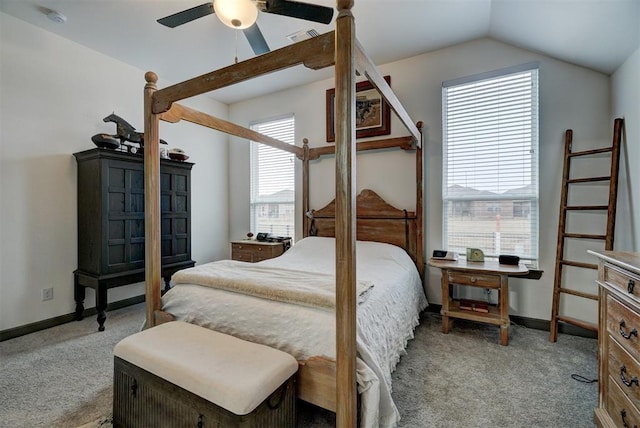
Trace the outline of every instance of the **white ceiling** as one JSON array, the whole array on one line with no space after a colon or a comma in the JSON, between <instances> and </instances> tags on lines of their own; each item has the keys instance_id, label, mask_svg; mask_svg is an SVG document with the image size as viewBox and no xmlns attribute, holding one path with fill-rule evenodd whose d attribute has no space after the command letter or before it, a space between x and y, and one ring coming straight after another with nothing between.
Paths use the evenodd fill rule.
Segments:
<instances>
[{"instance_id":1,"label":"white ceiling","mask_svg":"<svg viewBox=\"0 0 640 428\"><path fill-rule=\"evenodd\" d=\"M375 63L382 64L479 38L489 37L611 75L640 45L640 0L355 0L356 35ZM175 83L232 64L235 56L235 31L225 26L213 14L173 29L158 25L157 19L200 4L206 0L0 0L1 11L143 70L154 70L163 80ZM216 91L210 95L221 102L231 103L271 92L330 77L332 70L310 71L298 67ZM290 43L286 36L297 31L314 28L320 33L331 31L335 24L325 25L261 12L257 21L272 51ZM237 51L240 60L251 58L253 54L243 34L238 34ZM65 24L54 23L46 17L46 9L58 11L68 17ZM335 7L335 0L304 0L313 3Z\"/></svg>"}]
</instances>

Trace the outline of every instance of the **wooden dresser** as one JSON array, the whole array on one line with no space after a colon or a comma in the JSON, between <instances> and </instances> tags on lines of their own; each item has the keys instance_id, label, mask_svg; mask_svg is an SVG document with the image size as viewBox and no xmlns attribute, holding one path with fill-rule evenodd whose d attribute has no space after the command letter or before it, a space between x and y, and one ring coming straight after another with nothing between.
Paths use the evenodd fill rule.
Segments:
<instances>
[{"instance_id":1,"label":"wooden dresser","mask_svg":"<svg viewBox=\"0 0 640 428\"><path fill-rule=\"evenodd\" d=\"M74 296L76 303L76 319L83 319L86 286L95 289L97 317L100 331L104 330L105 314L107 303L107 290L114 287L144 281L145 247L144 164L143 155L100 148L95 148L74 154L78 167L78 268L74 273ZM171 276L178 270L194 266L195 262L191 258L191 233L190 192L192 163L162 159L160 168L161 206L161 252L162 274L168 287Z\"/></svg>"},{"instance_id":2,"label":"wooden dresser","mask_svg":"<svg viewBox=\"0 0 640 428\"><path fill-rule=\"evenodd\" d=\"M588 251L599 259L598 283L599 287L599 328L598 332L599 348L599 403L594 415L595 422L600 427L640 427L640 340L638 336L640 328L640 253L609 251L596 252Z\"/></svg>"},{"instance_id":3,"label":"wooden dresser","mask_svg":"<svg viewBox=\"0 0 640 428\"><path fill-rule=\"evenodd\" d=\"M232 259L234 260L250 262L257 262L273 258L283 254L286 248L286 242L267 242L252 240L231 241L232 249Z\"/></svg>"}]
</instances>

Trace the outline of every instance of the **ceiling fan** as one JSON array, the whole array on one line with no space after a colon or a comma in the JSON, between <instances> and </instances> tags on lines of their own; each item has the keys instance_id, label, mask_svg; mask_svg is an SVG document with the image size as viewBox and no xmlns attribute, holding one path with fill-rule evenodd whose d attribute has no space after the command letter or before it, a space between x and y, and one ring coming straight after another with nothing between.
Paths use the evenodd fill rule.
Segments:
<instances>
[{"instance_id":1,"label":"ceiling fan","mask_svg":"<svg viewBox=\"0 0 640 428\"><path fill-rule=\"evenodd\" d=\"M173 28L205 16L215 13L224 24L235 29L242 29L255 54L259 55L270 51L268 46L256 22L258 11L292 17L325 24L329 24L333 17L333 8L289 0L215 0L165 17L157 20L157 22L168 27Z\"/></svg>"}]
</instances>

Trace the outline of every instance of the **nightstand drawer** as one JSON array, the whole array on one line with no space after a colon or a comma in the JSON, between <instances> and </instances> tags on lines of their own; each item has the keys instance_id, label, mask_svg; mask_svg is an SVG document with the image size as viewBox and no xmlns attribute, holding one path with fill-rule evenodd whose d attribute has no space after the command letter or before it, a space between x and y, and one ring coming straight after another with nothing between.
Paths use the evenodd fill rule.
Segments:
<instances>
[{"instance_id":1,"label":"nightstand drawer","mask_svg":"<svg viewBox=\"0 0 640 428\"><path fill-rule=\"evenodd\" d=\"M635 297L640 303L640 278L628 272L621 271L615 267L605 263L604 270L604 281L609 284L621 290L626 295Z\"/></svg>"},{"instance_id":2,"label":"nightstand drawer","mask_svg":"<svg viewBox=\"0 0 640 428\"><path fill-rule=\"evenodd\" d=\"M607 293L606 306L607 304L607 329L610 335L628 352L636 359L640 361L640 342L638 336L640 328L640 315Z\"/></svg>"},{"instance_id":3,"label":"nightstand drawer","mask_svg":"<svg viewBox=\"0 0 640 428\"><path fill-rule=\"evenodd\" d=\"M448 280L450 284L455 284L481 287L486 288L500 288L500 277L497 275L491 275L471 273L467 273L456 271L448 271Z\"/></svg>"},{"instance_id":4,"label":"nightstand drawer","mask_svg":"<svg viewBox=\"0 0 640 428\"><path fill-rule=\"evenodd\" d=\"M284 243L280 242L265 242L248 241L244 242L232 242L232 259L234 260L250 262L257 262L273 258L283 254L284 250Z\"/></svg>"},{"instance_id":5,"label":"nightstand drawer","mask_svg":"<svg viewBox=\"0 0 640 428\"><path fill-rule=\"evenodd\" d=\"M237 251L260 252L270 252L271 250L272 249L268 246L263 244L248 244L232 243L232 249Z\"/></svg>"},{"instance_id":6,"label":"nightstand drawer","mask_svg":"<svg viewBox=\"0 0 640 428\"><path fill-rule=\"evenodd\" d=\"M239 251L234 250L232 253L232 259L235 260L240 261L253 262L253 255L251 252L239 250Z\"/></svg>"}]
</instances>

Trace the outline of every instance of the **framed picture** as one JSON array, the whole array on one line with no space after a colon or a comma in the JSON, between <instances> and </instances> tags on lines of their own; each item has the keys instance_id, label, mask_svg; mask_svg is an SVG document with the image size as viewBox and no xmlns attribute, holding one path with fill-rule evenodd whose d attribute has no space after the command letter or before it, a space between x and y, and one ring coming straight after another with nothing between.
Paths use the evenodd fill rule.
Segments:
<instances>
[{"instance_id":1,"label":"framed picture","mask_svg":"<svg viewBox=\"0 0 640 428\"><path fill-rule=\"evenodd\" d=\"M390 108L388 104L370 82L364 81L356 84L356 138L360 138L384 135L388 135L391 133L390 124ZM335 108L335 89L330 89L326 91L326 124L327 142L335 142L335 130L334 126ZM389 75L383 78L391 85L391 79Z\"/></svg>"}]
</instances>

